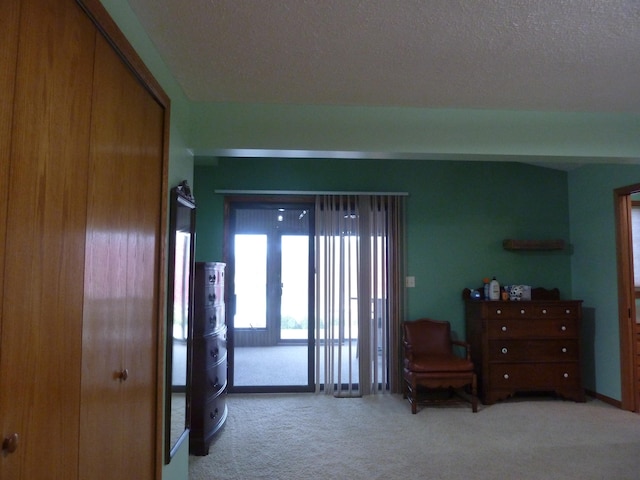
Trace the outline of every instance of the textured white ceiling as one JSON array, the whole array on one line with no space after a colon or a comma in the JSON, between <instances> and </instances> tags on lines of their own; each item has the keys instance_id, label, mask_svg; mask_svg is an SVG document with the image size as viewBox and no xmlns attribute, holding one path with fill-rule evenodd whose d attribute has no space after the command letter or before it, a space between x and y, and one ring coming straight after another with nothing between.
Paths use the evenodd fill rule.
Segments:
<instances>
[{"instance_id":1,"label":"textured white ceiling","mask_svg":"<svg viewBox=\"0 0 640 480\"><path fill-rule=\"evenodd\" d=\"M604 112L640 112L640 0L631 0L127 0L187 96L196 101L342 105L383 105L437 108L466 108Z\"/></svg>"}]
</instances>

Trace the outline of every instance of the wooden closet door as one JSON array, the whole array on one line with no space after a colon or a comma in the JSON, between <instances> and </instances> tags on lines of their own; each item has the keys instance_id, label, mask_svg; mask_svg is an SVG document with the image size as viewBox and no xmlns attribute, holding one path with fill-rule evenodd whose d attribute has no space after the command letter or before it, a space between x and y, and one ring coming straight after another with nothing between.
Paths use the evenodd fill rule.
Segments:
<instances>
[{"instance_id":1,"label":"wooden closet door","mask_svg":"<svg viewBox=\"0 0 640 480\"><path fill-rule=\"evenodd\" d=\"M156 431L157 399L158 289L161 224L164 110L131 73L102 36L97 35L91 144L85 283L80 453L80 478L103 479L135 478L141 480L155 478L157 436L163 433Z\"/></svg>"},{"instance_id":2,"label":"wooden closet door","mask_svg":"<svg viewBox=\"0 0 640 480\"><path fill-rule=\"evenodd\" d=\"M2 35L12 37L16 24L19 30L18 56L13 58L15 81L8 175L1 180L7 187L1 192L7 199L3 289L1 294L2 334L0 349L0 419L2 439L14 433L20 436L16 452L0 456L0 479L77 478L80 387L80 369L87 168L93 55L94 27L75 2L52 0L23 0L19 2L2 2ZM3 93L3 111L12 100ZM6 169L4 157L1 168ZM3 84L7 81L3 70Z\"/></svg>"},{"instance_id":3,"label":"wooden closet door","mask_svg":"<svg viewBox=\"0 0 640 480\"><path fill-rule=\"evenodd\" d=\"M19 18L19 0L0 0L0 10L3 14L3 28L0 28L0 73L0 91L4 100L0 103L0 272L4 270L6 219L7 218L8 184L10 158L13 105L17 54ZM0 340L2 333L2 312L0 308ZM0 273L0 292L3 292L3 277ZM0 442L3 438L4 431L0 429ZM0 362L2 351L0 342Z\"/></svg>"},{"instance_id":4,"label":"wooden closet door","mask_svg":"<svg viewBox=\"0 0 640 480\"><path fill-rule=\"evenodd\" d=\"M21 431L20 419L14 416L16 412L13 408L9 410L13 396L6 394L12 389L5 380L5 370L16 368L9 362L7 349L3 345L16 339L9 337L9 322L4 320L3 305L5 296L4 287L4 276L6 229L6 225L8 206L8 192L10 164L14 90L15 84L17 51L19 26L19 2L12 0L0 0L0 11L4 12L3 25L0 31L0 89L3 98L0 102L0 444L6 438ZM11 472L19 472L19 458L6 456L4 452L0 452L0 478L7 478ZM13 465L10 473L9 469L10 460ZM3 326L6 322L6 330L3 335Z\"/></svg>"}]
</instances>

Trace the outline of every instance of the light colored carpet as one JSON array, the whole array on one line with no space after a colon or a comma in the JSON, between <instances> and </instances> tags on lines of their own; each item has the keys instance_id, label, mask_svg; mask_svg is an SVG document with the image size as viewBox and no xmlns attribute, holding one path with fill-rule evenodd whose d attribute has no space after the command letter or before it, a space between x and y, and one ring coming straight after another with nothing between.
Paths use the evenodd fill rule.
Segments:
<instances>
[{"instance_id":1,"label":"light colored carpet","mask_svg":"<svg viewBox=\"0 0 640 480\"><path fill-rule=\"evenodd\" d=\"M527 399L515 399L489 406L480 405L478 414L473 414L467 404L425 407L412 416L407 402L398 395L381 395L352 399L337 399L329 396L310 394L233 394L228 396L229 414L226 425L212 445L208 457L190 457L190 480L315 479L471 479L560 480L564 479L635 480L640 479L640 415L623 411L593 399L583 404L546 397Z\"/></svg>"},{"instance_id":2,"label":"light colored carpet","mask_svg":"<svg viewBox=\"0 0 640 480\"><path fill-rule=\"evenodd\" d=\"M304 345L280 345L267 347L236 347L234 351L234 386L294 386L307 385L309 381L308 374L308 347ZM341 377L341 383L348 383L350 367L352 383L359 383L359 367L357 353L357 343L353 341L350 350L345 343L342 347L342 357L343 361ZM379 371L378 378L382 376L382 367L381 354L378 358ZM324 365L324 350L320 351L319 365ZM320 383L324 383L324 372L321 368L319 376ZM338 358L338 348L334 352L334 358ZM334 374L337 380L337 369Z\"/></svg>"}]
</instances>

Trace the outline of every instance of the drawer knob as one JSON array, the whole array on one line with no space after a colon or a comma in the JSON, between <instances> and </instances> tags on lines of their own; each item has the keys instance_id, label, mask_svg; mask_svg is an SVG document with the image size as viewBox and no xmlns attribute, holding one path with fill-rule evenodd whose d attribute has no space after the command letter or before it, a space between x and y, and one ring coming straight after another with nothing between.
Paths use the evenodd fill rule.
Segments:
<instances>
[{"instance_id":1,"label":"drawer knob","mask_svg":"<svg viewBox=\"0 0 640 480\"><path fill-rule=\"evenodd\" d=\"M567 329L565 325L562 325L561 328L562 331L566 331Z\"/></svg>"},{"instance_id":2,"label":"drawer knob","mask_svg":"<svg viewBox=\"0 0 640 480\"><path fill-rule=\"evenodd\" d=\"M502 355L503 354L507 354L508 353L508 349L505 347L504 346L501 350Z\"/></svg>"},{"instance_id":3,"label":"drawer knob","mask_svg":"<svg viewBox=\"0 0 640 480\"><path fill-rule=\"evenodd\" d=\"M213 389L218 389L220 385L219 384L219 379L220 378L216 377L215 381L211 381L210 383Z\"/></svg>"},{"instance_id":4,"label":"drawer knob","mask_svg":"<svg viewBox=\"0 0 640 480\"><path fill-rule=\"evenodd\" d=\"M567 349L568 348L564 347L561 349L562 353L567 353Z\"/></svg>"},{"instance_id":5,"label":"drawer knob","mask_svg":"<svg viewBox=\"0 0 640 480\"><path fill-rule=\"evenodd\" d=\"M497 312L496 313L499 315L503 312L499 309L495 311Z\"/></svg>"},{"instance_id":6,"label":"drawer knob","mask_svg":"<svg viewBox=\"0 0 640 480\"><path fill-rule=\"evenodd\" d=\"M507 327L506 326L502 326L501 329L501 331L505 332L507 331Z\"/></svg>"},{"instance_id":7,"label":"drawer knob","mask_svg":"<svg viewBox=\"0 0 640 480\"><path fill-rule=\"evenodd\" d=\"M11 453L15 452L18 446L19 436L16 432L3 439L2 443L2 452Z\"/></svg>"},{"instance_id":8,"label":"drawer knob","mask_svg":"<svg viewBox=\"0 0 640 480\"><path fill-rule=\"evenodd\" d=\"M210 283L214 283L215 281L215 276L211 274L208 277L209 284Z\"/></svg>"},{"instance_id":9,"label":"drawer knob","mask_svg":"<svg viewBox=\"0 0 640 480\"><path fill-rule=\"evenodd\" d=\"M543 314L547 314L547 310L545 309L543 309L542 312Z\"/></svg>"},{"instance_id":10,"label":"drawer knob","mask_svg":"<svg viewBox=\"0 0 640 480\"><path fill-rule=\"evenodd\" d=\"M525 310L523 309L521 309L520 312L520 314L525 314Z\"/></svg>"},{"instance_id":11,"label":"drawer knob","mask_svg":"<svg viewBox=\"0 0 640 480\"><path fill-rule=\"evenodd\" d=\"M504 379L508 380L509 379L509 375L505 373L504 376L503 374Z\"/></svg>"},{"instance_id":12,"label":"drawer knob","mask_svg":"<svg viewBox=\"0 0 640 480\"><path fill-rule=\"evenodd\" d=\"M125 368L119 372L117 372L116 377L118 379L121 381L126 381L128 378L129 374L128 369Z\"/></svg>"},{"instance_id":13,"label":"drawer knob","mask_svg":"<svg viewBox=\"0 0 640 480\"><path fill-rule=\"evenodd\" d=\"M569 378L569 374L568 373L564 373L563 376L565 379L568 378Z\"/></svg>"},{"instance_id":14,"label":"drawer knob","mask_svg":"<svg viewBox=\"0 0 640 480\"><path fill-rule=\"evenodd\" d=\"M570 309L566 309L565 313L568 314L572 313L571 312Z\"/></svg>"}]
</instances>

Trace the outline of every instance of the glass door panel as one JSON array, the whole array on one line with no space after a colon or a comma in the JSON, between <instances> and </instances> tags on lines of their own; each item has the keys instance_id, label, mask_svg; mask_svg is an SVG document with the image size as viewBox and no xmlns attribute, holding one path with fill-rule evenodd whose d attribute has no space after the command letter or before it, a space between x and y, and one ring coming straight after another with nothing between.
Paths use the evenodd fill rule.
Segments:
<instances>
[{"instance_id":1,"label":"glass door panel","mask_svg":"<svg viewBox=\"0 0 640 480\"><path fill-rule=\"evenodd\" d=\"M312 280L309 267L312 253L311 209L309 205L233 203L230 209L230 232L231 254L228 263L232 266L227 275L227 280L233 288L231 297L234 305L228 318L230 329L229 356L230 360L229 379L229 392L313 391L313 341L309 342L313 330L311 298L309 293Z\"/></svg>"},{"instance_id":2,"label":"glass door panel","mask_svg":"<svg viewBox=\"0 0 640 480\"><path fill-rule=\"evenodd\" d=\"M281 237L282 281L280 340L307 340L309 331L309 303L308 286L309 270L308 266L309 252L309 236L293 235L284 235Z\"/></svg>"},{"instance_id":3,"label":"glass door panel","mask_svg":"<svg viewBox=\"0 0 640 480\"><path fill-rule=\"evenodd\" d=\"M236 234L234 246L235 256L235 284L236 306L234 321L234 329L263 329L267 328L266 317L267 307L266 303L267 275L267 235Z\"/></svg>"}]
</instances>

